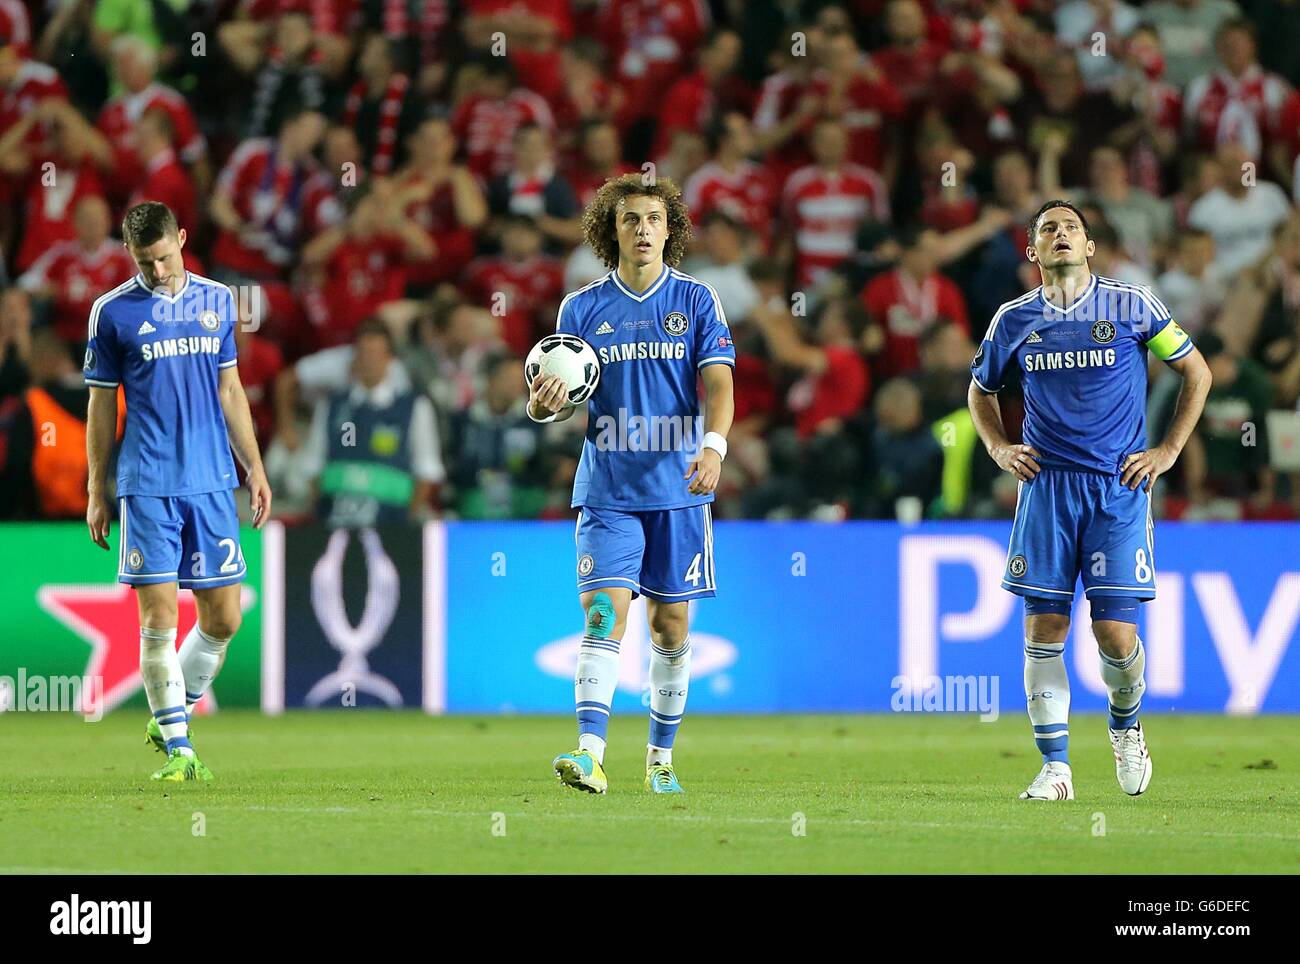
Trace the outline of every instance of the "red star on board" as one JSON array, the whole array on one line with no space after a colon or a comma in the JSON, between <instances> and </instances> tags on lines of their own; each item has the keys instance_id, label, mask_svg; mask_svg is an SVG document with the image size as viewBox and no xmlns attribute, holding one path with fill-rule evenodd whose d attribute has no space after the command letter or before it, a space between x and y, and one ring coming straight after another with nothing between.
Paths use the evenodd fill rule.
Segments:
<instances>
[{"instance_id":1,"label":"red star on board","mask_svg":"<svg viewBox=\"0 0 1300 964\"><path fill-rule=\"evenodd\" d=\"M84 675L88 681L96 677L102 679L102 687L84 685L85 715L109 711L131 696L142 685L139 670L139 614L134 592L128 585L117 584L106 586L82 585L44 585L38 592L38 602L47 612L74 631L92 647ZM196 621L197 611L192 592L180 589L177 599L178 610L177 649ZM216 707L210 690L195 707L196 713L207 713ZM242 608L247 609L251 602L251 592L245 588L241 593Z\"/></svg>"}]
</instances>

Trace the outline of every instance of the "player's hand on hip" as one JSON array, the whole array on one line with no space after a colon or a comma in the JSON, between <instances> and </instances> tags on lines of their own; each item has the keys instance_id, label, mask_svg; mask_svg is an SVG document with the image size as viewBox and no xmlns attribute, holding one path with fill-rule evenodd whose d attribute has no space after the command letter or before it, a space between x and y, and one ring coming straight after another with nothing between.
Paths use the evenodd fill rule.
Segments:
<instances>
[{"instance_id":1,"label":"player's hand on hip","mask_svg":"<svg viewBox=\"0 0 1300 964\"><path fill-rule=\"evenodd\" d=\"M687 490L694 495L702 495L714 493L720 478L722 462L720 455L714 450L706 447L697 458L689 466L684 479L691 480Z\"/></svg>"},{"instance_id":2,"label":"player's hand on hip","mask_svg":"<svg viewBox=\"0 0 1300 964\"><path fill-rule=\"evenodd\" d=\"M252 513L252 524L255 529L260 529L270 517L272 498L272 492L264 470L260 465L248 473L246 483L250 493L250 509Z\"/></svg>"},{"instance_id":3,"label":"player's hand on hip","mask_svg":"<svg viewBox=\"0 0 1300 964\"><path fill-rule=\"evenodd\" d=\"M1009 472L1022 481L1028 481L1035 477L1041 469L1039 462L1041 455L1031 446L1023 444L1006 444L994 447L990 453L997 465L1005 471Z\"/></svg>"},{"instance_id":4,"label":"player's hand on hip","mask_svg":"<svg viewBox=\"0 0 1300 964\"><path fill-rule=\"evenodd\" d=\"M86 518L91 540L97 545L106 550L110 549L107 539L110 533L110 512L107 500L101 495L92 495L89 497Z\"/></svg>"},{"instance_id":5,"label":"player's hand on hip","mask_svg":"<svg viewBox=\"0 0 1300 964\"><path fill-rule=\"evenodd\" d=\"M543 375L539 374L530 385L529 406L535 416L546 417L558 414L568 404L568 391L566 381L559 375Z\"/></svg>"},{"instance_id":6,"label":"player's hand on hip","mask_svg":"<svg viewBox=\"0 0 1300 964\"><path fill-rule=\"evenodd\" d=\"M1121 467L1121 484L1133 490L1141 486L1143 491L1149 492L1158 478L1170 469L1176 460L1176 454L1163 446L1156 446L1147 450L1131 454L1127 457Z\"/></svg>"}]
</instances>

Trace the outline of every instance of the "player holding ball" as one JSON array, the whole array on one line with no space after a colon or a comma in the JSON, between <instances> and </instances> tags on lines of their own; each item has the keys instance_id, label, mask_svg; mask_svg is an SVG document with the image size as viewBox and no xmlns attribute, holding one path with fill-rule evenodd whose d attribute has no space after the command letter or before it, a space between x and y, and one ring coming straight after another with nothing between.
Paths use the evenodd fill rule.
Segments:
<instances>
[{"instance_id":1,"label":"player holding ball","mask_svg":"<svg viewBox=\"0 0 1300 964\"><path fill-rule=\"evenodd\" d=\"M553 768L564 786L604 794L608 785L603 763L610 709L618 677L619 648L631 602L638 594L646 597L650 638L650 715L645 788L654 793L683 793L673 768L672 747L684 713L690 673L688 601L716 595L710 506L720 477L734 412L733 386L734 348L719 297L712 287L677 270L690 238L690 219L678 188L667 178L648 183L639 173L606 180L583 216L584 240L612 271L562 300L556 333L580 338L592 347L600 363L599 382L590 397L589 422L570 504L577 509L577 587L586 622L576 670L575 693L579 735L578 748L555 758ZM529 416L540 423L571 416L570 386L562 376L538 374L530 382ZM701 381L707 397L702 407L697 388Z\"/></svg>"}]
</instances>

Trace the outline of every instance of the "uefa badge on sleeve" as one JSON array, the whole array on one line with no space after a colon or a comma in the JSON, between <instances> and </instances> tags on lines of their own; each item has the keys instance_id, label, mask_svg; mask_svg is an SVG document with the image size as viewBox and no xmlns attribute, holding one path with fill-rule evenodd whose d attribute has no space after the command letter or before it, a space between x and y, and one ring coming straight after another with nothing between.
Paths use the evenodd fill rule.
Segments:
<instances>
[{"instance_id":1,"label":"uefa badge on sleeve","mask_svg":"<svg viewBox=\"0 0 1300 964\"><path fill-rule=\"evenodd\" d=\"M89 372L89 371L93 370L95 363L95 355L94 350L88 347L86 350L83 366L83 371Z\"/></svg>"},{"instance_id":2,"label":"uefa badge on sleeve","mask_svg":"<svg viewBox=\"0 0 1300 964\"><path fill-rule=\"evenodd\" d=\"M579 576L584 578L590 575L594 569L594 560L591 554L584 554L579 558L577 569Z\"/></svg>"},{"instance_id":3,"label":"uefa badge on sleeve","mask_svg":"<svg viewBox=\"0 0 1300 964\"><path fill-rule=\"evenodd\" d=\"M218 330L220 323L219 317L215 311L209 310L204 310L199 317L199 322L205 330L214 332Z\"/></svg>"},{"instance_id":4,"label":"uefa badge on sleeve","mask_svg":"<svg viewBox=\"0 0 1300 964\"><path fill-rule=\"evenodd\" d=\"M671 335L676 336L680 336L685 334L689 326L689 320L683 313L674 311L670 313L664 318L663 323L664 329Z\"/></svg>"}]
</instances>

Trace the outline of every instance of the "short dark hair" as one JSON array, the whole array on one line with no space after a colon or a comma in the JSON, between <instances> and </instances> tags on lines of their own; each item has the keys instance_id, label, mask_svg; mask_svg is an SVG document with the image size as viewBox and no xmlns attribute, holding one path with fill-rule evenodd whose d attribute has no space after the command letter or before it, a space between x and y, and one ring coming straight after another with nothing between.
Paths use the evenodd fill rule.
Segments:
<instances>
[{"instance_id":1,"label":"short dark hair","mask_svg":"<svg viewBox=\"0 0 1300 964\"><path fill-rule=\"evenodd\" d=\"M1243 17L1233 17L1221 23L1215 32L1214 40L1216 44L1228 33L1240 31L1245 33L1253 40L1257 40L1257 34L1255 26L1251 21Z\"/></svg>"},{"instance_id":2,"label":"short dark hair","mask_svg":"<svg viewBox=\"0 0 1300 964\"><path fill-rule=\"evenodd\" d=\"M579 145L584 145L591 132L607 127L612 127L617 131L612 119L604 115L594 115L583 120L579 125L577 138Z\"/></svg>"},{"instance_id":3,"label":"short dark hair","mask_svg":"<svg viewBox=\"0 0 1300 964\"><path fill-rule=\"evenodd\" d=\"M1197 347L1204 359L1210 359L1226 352L1226 347L1222 338L1217 334L1211 331L1199 333L1197 340Z\"/></svg>"},{"instance_id":4,"label":"short dark hair","mask_svg":"<svg viewBox=\"0 0 1300 964\"><path fill-rule=\"evenodd\" d=\"M311 105L308 100L295 91L287 94L281 101L279 115L276 130L277 135L282 134L285 129L306 114L316 112L317 108Z\"/></svg>"},{"instance_id":5,"label":"short dark hair","mask_svg":"<svg viewBox=\"0 0 1300 964\"><path fill-rule=\"evenodd\" d=\"M916 221L909 221L899 228L895 236L897 242L902 249L910 250L918 246L922 237L929 228L925 225Z\"/></svg>"},{"instance_id":6,"label":"short dark hair","mask_svg":"<svg viewBox=\"0 0 1300 964\"><path fill-rule=\"evenodd\" d=\"M179 230L175 215L166 204L156 201L146 201L132 207L127 211L122 223L122 239L130 247L148 247L167 237L177 237Z\"/></svg>"},{"instance_id":7,"label":"short dark hair","mask_svg":"<svg viewBox=\"0 0 1300 964\"><path fill-rule=\"evenodd\" d=\"M1035 213L1028 223L1027 228L1027 235L1031 246L1040 220L1044 213L1053 208L1065 208L1072 211L1079 219L1086 237L1091 240L1092 236L1091 229L1087 220L1081 209L1067 199L1052 199L1045 202Z\"/></svg>"},{"instance_id":8,"label":"short dark hair","mask_svg":"<svg viewBox=\"0 0 1300 964\"><path fill-rule=\"evenodd\" d=\"M1105 221L1101 221L1095 227L1091 236L1094 241L1102 245L1109 247L1119 247L1121 244L1121 240L1117 231L1111 224Z\"/></svg>"},{"instance_id":9,"label":"short dark hair","mask_svg":"<svg viewBox=\"0 0 1300 964\"><path fill-rule=\"evenodd\" d=\"M370 316L360 322L354 332L354 343L359 342L361 338L368 336L379 336L384 340L390 353L395 354L396 348L392 333L388 326L380 317Z\"/></svg>"},{"instance_id":10,"label":"short dark hair","mask_svg":"<svg viewBox=\"0 0 1300 964\"><path fill-rule=\"evenodd\" d=\"M523 227L541 233L537 218L531 215L520 212L509 211L498 218L498 224L502 232L511 227Z\"/></svg>"},{"instance_id":11,"label":"short dark hair","mask_svg":"<svg viewBox=\"0 0 1300 964\"><path fill-rule=\"evenodd\" d=\"M716 154L722 143L730 134L730 127L727 120L732 116L738 114L744 116L742 112L733 110L728 110L715 113L706 127L704 133L707 148L711 156Z\"/></svg>"},{"instance_id":12,"label":"short dark hair","mask_svg":"<svg viewBox=\"0 0 1300 964\"><path fill-rule=\"evenodd\" d=\"M514 66L507 57L498 57L485 53L481 53L466 59L465 66L477 66L482 72L484 76L506 79L513 87L517 78L517 73Z\"/></svg>"},{"instance_id":13,"label":"short dark hair","mask_svg":"<svg viewBox=\"0 0 1300 964\"><path fill-rule=\"evenodd\" d=\"M749 264L747 270L750 280L756 283L777 282L785 282L788 274L787 267L773 258L761 258Z\"/></svg>"},{"instance_id":14,"label":"short dark hair","mask_svg":"<svg viewBox=\"0 0 1300 964\"><path fill-rule=\"evenodd\" d=\"M512 365L519 364L522 368L522 361L505 348L491 350L484 355L481 364L481 371L484 377L491 377L500 366L508 363Z\"/></svg>"},{"instance_id":15,"label":"short dark hair","mask_svg":"<svg viewBox=\"0 0 1300 964\"><path fill-rule=\"evenodd\" d=\"M715 207L708 211L701 220L701 228L707 228L715 224L722 224L737 232L744 232L745 228L742 222L722 207Z\"/></svg>"}]
</instances>

